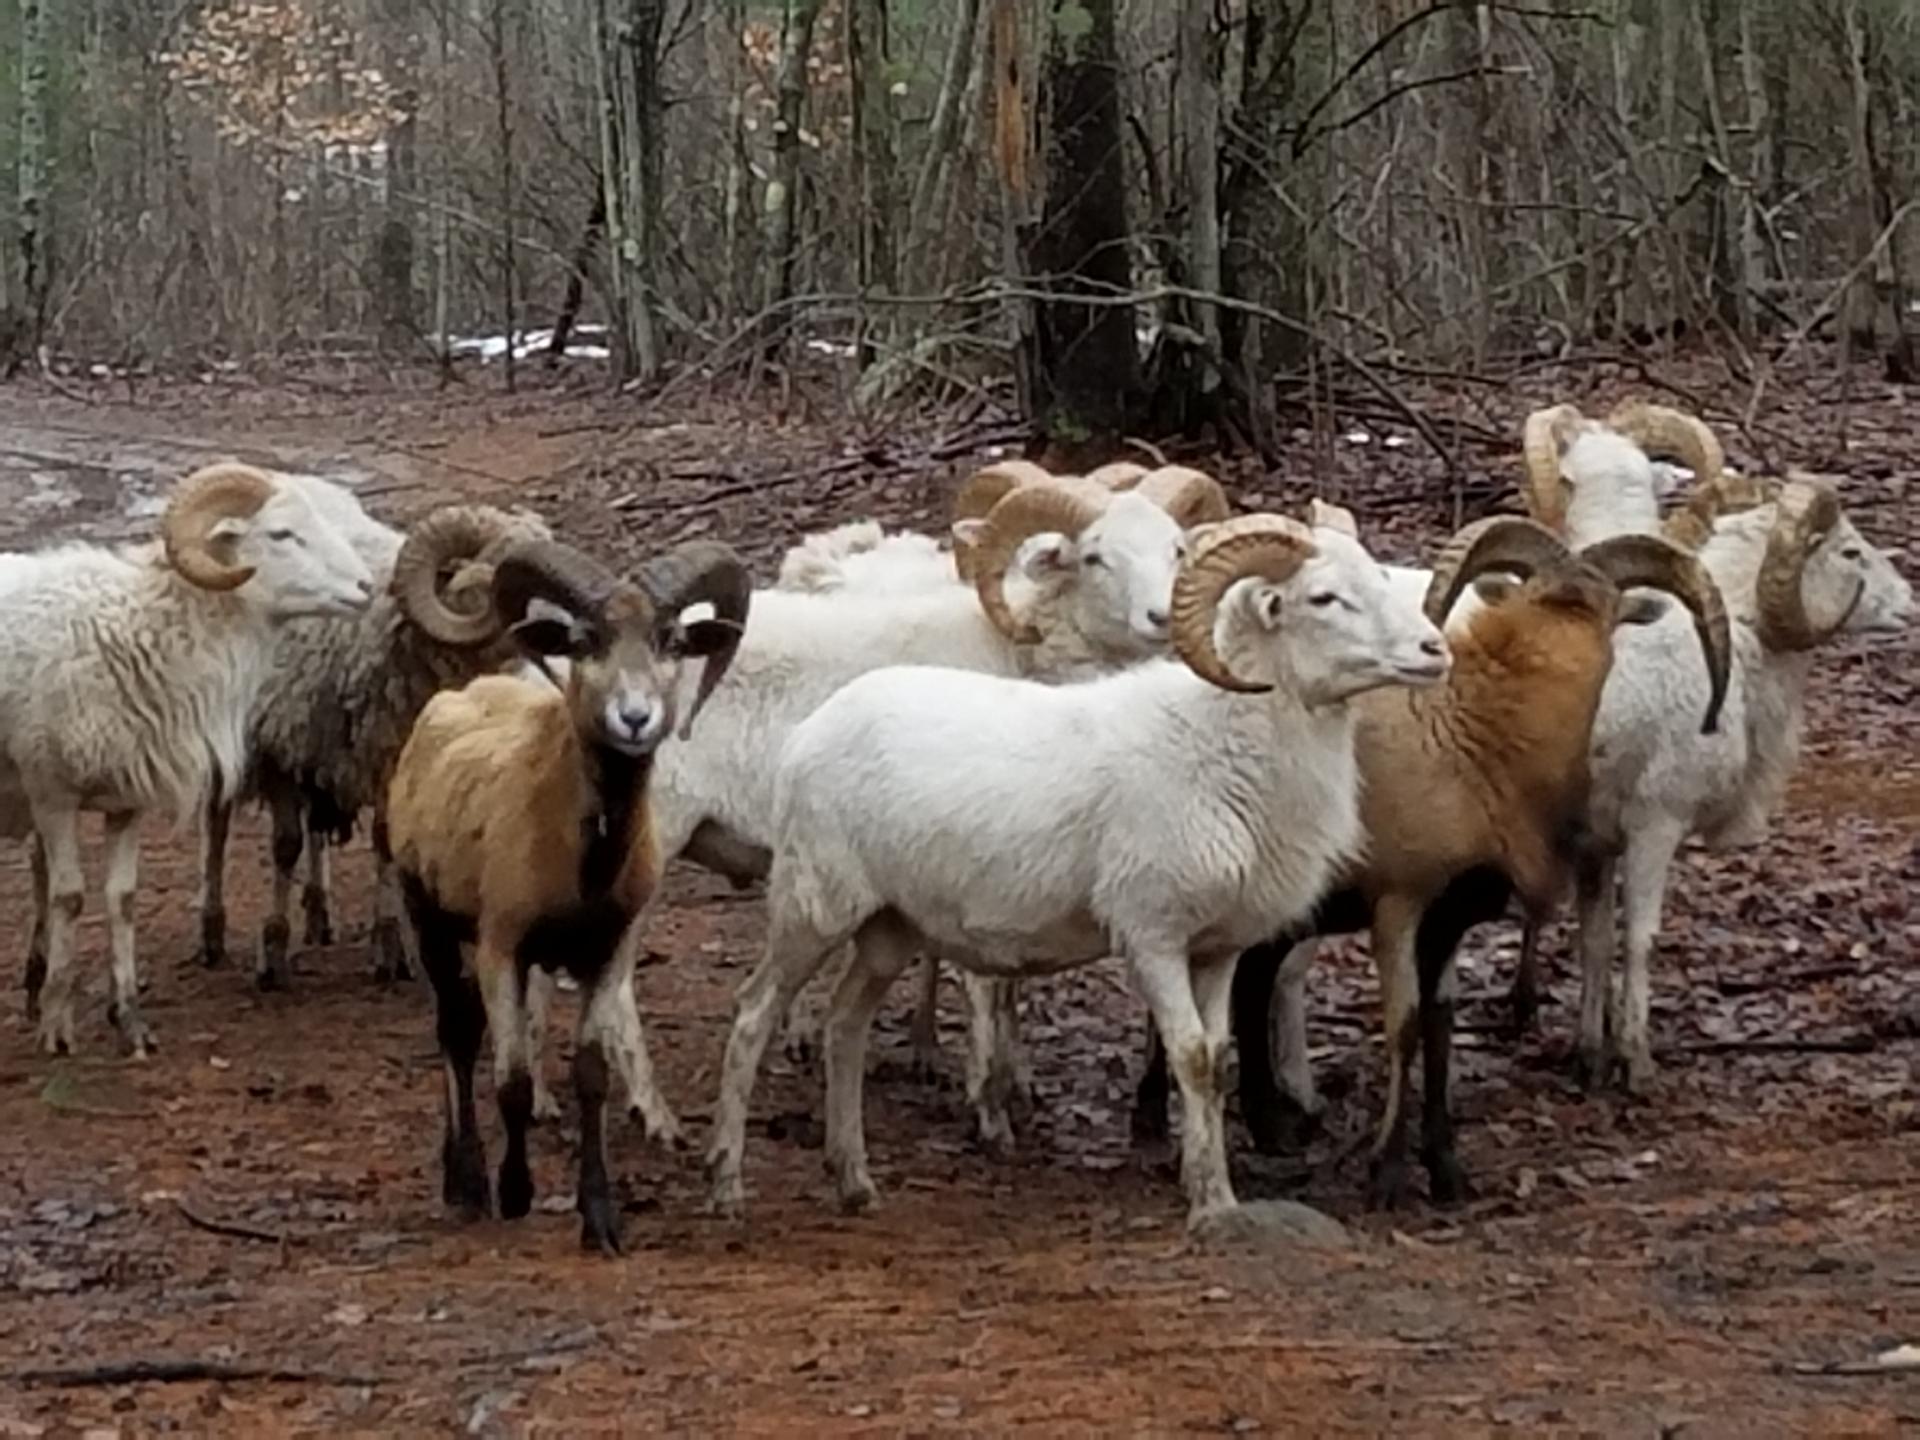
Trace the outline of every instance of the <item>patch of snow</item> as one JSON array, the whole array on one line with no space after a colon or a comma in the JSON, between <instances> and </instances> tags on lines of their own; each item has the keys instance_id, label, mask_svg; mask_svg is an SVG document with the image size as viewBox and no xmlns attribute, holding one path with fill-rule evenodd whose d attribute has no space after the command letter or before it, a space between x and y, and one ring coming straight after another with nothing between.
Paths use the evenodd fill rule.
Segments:
<instances>
[{"instance_id":1,"label":"patch of snow","mask_svg":"<svg viewBox=\"0 0 1920 1440\"><path fill-rule=\"evenodd\" d=\"M508 350L508 337L498 334L480 336L454 337L449 340L448 349L455 356L477 356L484 364L503 358ZM584 337L607 337L605 325L579 324L574 327L566 352L567 357L600 360L610 359L611 351L607 344L583 343ZM516 333L512 352L517 360L544 353L552 343L554 333L551 327Z\"/></svg>"},{"instance_id":2,"label":"patch of snow","mask_svg":"<svg viewBox=\"0 0 1920 1440\"><path fill-rule=\"evenodd\" d=\"M805 341L805 348L811 352L841 359L851 358L856 354L855 346L850 343L817 338Z\"/></svg>"},{"instance_id":3,"label":"patch of snow","mask_svg":"<svg viewBox=\"0 0 1920 1440\"><path fill-rule=\"evenodd\" d=\"M1371 444L1373 438L1370 433L1360 429L1356 429L1345 434L1343 438L1348 444L1356 446L1365 446Z\"/></svg>"},{"instance_id":4,"label":"patch of snow","mask_svg":"<svg viewBox=\"0 0 1920 1440\"><path fill-rule=\"evenodd\" d=\"M1396 434L1386 436L1382 442L1385 448L1392 449L1405 448L1412 444L1411 438Z\"/></svg>"}]
</instances>

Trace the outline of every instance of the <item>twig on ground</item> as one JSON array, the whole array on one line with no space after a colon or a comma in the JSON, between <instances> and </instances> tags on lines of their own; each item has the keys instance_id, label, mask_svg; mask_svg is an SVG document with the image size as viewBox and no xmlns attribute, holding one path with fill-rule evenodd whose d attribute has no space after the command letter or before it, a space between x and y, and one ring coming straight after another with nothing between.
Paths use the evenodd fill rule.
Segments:
<instances>
[{"instance_id":1,"label":"twig on ground","mask_svg":"<svg viewBox=\"0 0 1920 1440\"><path fill-rule=\"evenodd\" d=\"M1857 1033L1830 1037L1732 1039L1691 1042L1678 1047L1682 1052L1696 1054L1863 1054L1875 1052L1879 1047L1877 1039L1871 1034Z\"/></svg>"},{"instance_id":2,"label":"twig on ground","mask_svg":"<svg viewBox=\"0 0 1920 1440\"><path fill-rule=\"evenodd\" d=\"M387 1377L295 1368L284 1366L231 1363L198 1358L141 1359L80 1367L50 1367L15 1370L6 1377L15 1384L61 1388L79 1388L153 1383L232 1382L314 1383L343 1386L371 1386L385 1383Z\"/></svg>"},{"instance_id":3,"label":"twig on ground","mask_svg":"<svg viewBox=\"0 0 1920 1440\"><path fill-rule=\"evenodd\" d=\"M177 1210L191 1225L212 1234L279 1245L297 1242L298 1237L239 1222L210 1217L195 1210L183 1196L176 1199Z\"/></svg>"}]
</instances>

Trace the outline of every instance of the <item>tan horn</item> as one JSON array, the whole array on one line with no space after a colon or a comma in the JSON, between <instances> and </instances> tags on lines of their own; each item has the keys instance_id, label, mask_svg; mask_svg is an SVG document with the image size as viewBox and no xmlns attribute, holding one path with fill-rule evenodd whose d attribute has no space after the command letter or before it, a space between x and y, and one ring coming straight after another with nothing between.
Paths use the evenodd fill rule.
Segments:
<instances>
[{"instance_id":1,"label":"tan horn","mask_svg":"<svg viewBox=\"0 0 1920 1440\"><path fill-rule=\"evenodd\" d=\"M427 635L439 643L461 648L479 647L499 636L501 628L486 589L475 587L482 604L470 610L450 605L442 585L443 574L458 565L478 559L507 532L510 523L501 513L482 506L443 506L431 512L412 527L396 559L390 589L399 598L408 617Z\"/></svg>"},{"instance_id":2,"label":"tan horn","mask_svg":"<svg viewBox=\"0 0 1920 1440\"><path fill-rule=\"evenodd\" d=\"M1665 538L1685 548L1697 550L1711 538L1717 520L1721 516L1753 509L1776 498L1779 486L1776 482L1722 473L1710 485L1694 487L1682 508L1665 517L1661 532Z\"/></svg>"},{"instance_id":3,"label":"tan horn","mask_svg":"<svg viewBox=\"0 0 1920 1440\"><path fill-rule=\"evenodd\" d=\"M961 485L954 498L952 517L955 521L985 518L999 501L1014 490L1031 485L1046 483L1055 478L1041 466L1025 460L1005 460L986 467L974 473ZM974 579L974 546L956 539L954 549L957 575L965 582Z\"/></svg>"},{"instance_id":4,"label":"tan horn","mask_svg":"<svg viewBox=\"0 0 1920 1440\"><path fill-rule=\"evenodd\" d=\"M1679 458L1695 475L1695 486L1715 484L1724 469L1724 450L1715 433L1699 418L1670 407L1635 401L1616 407L1605 424L1650 454L1669 454Z\"/></svg>"},{"instance_id":5,"label":"tan horn","mask_svg":"<svg viewBox=\"0 0 1920 1440\"><path fill-rule=\"evenodd\" d=\"M1230 692L1259 693L1272 690L1268 683L1245 681L1233 673L1218 652L1213 634L1219 606L1228 589L1241 579L1257 578L1277 583L1288 578L1316 551L1310 531L1298 522L1278 515L1262 514L1241 517L1210 526L1192 545L1192 550L1176 577L1171 604L1171 635L1180 658L1201 678Z\"/></svg>"},{"instance_id":6,"label":"tan horn","mask_svg":"<svg viewBox=\"0 0 1920 1440\"><path fill-rule=\"evenodd\" d=\"M1806 614L1802 586L1805 568L1812 552L1841 519L1837 494L1824 484L1794 480L1779 488L1776 515L1756 582L1757 629L1762 643L1775 652L1803 651L1821 644L1846 622L1846 615L1830 629L1817 629Z\"/></svg>"},{"instance_id":7,"label":"tan horn","mask_svg":"<svg viewBox=\"0 0 1920 1440\"><path fill-rule=\"evenodd\" d=\"M1231 515L1231 509L1224 491L1217 481L1198 470L1181 466L1164 466L1146 474L1138 483L1135 492L1157 503L1185 529L1228 519Z\"/></svg>"},{"instance_id":8,"label":"tan horn","mask_svg":"<svg viewBox=\"0 0 1920 1440\"><path fill-rule=\"evenodd\" d=\"M995 627L1019 644L1035 644L1041 639L1038 631L1016 620L1005 597L1006 573L1023 541L1039 533L1054 531L1075 536L1097 518L1111 500L1111 492L1076 477L1049 477L1045 483L1034 483L1005 495L987 516L987 531L974 550L972 579L982 606Z\"/></svg>"},{"instance_id":9,"label":"tan horn","mask_svg":"<svg viewBox=\"0 0 1920 1440\"><path fill-rule=\"evenodd\" d=\"M1150 472L1146 466L1131 461L1115 461L1101 466L1087 473L1084 478L1093 483L1102 485L1116 492L1134 489Z\"/></svg>"},{"instance_id":10,"label":"tan horn","mask_svg":"<svg viewBox=\"0 0 1920 1440\"><path fill-rule=\"evenodd\" d=\"M1350 509L1316 498L1309 501L1306 522L1312 528L1326 528L1346 535L1350 538L1359 539L1356 519Z\"/></svg>"},{"instance_id":11,"label":"tan horn","mask_svg":"<svg viewBox=\"0 0 1920 1440\"><path fill-rule=\"evenodd\" d=\"M1570 554L1564 542L1550 529L1536 520L1513 516L1494 516L1469 524L1451 537L1437 557L1423 606L1427 618L1436 625L1443 625L1463 590L1480 575L1494 569L1513 571L1526 578L1548 567L1565 563Z\"/></svg>"},{"instance_id":12,"label":"tan horn","mask_svg":"<svg viewBox=\"0 0 1920 1440\"><path fill-rule=\"evenodd\" d=\"M274 481L256 467L224 461L199 469L175 488L162 521L163 548L169 564L191 584L211 591L230 591L246 583L256 573L252 567L225 565L209 551L211 529L223 519L251 517L274 494Z\"/></svg>"},{"instance_id":13,"label":"tan horn","mask_svg":"<svg viewBox=\"0 0 1920 1440\"><path fill-rule=\"evenodd\" d=\"M1561 469L1561 455L1567 445L1587 422L1581 411L1571 403L1532 412L1526 419L1523 432L1524 482L1523 494L1529 513L1538 521L1557 531L1565 529L1567 500Z\"/></svg>"},{"instance_id":14,"label":"tan horn","mask_svg":"<svg viewBox=\"0 0 1920 1440\"><path fill-rule=\"evenodd\" d=\"M1620 590L1636 587L1660 588L1677 597L1692 613L1696 632L1710 676L1710 698L1700 733L1716 731L1730 682L1731 656L1731 629L1721 592L1707 569L1693 554L1665 539L1648 535L1621 535L1584 548L1578 557L1600 571Z\"/></svg>"}]
</instances>

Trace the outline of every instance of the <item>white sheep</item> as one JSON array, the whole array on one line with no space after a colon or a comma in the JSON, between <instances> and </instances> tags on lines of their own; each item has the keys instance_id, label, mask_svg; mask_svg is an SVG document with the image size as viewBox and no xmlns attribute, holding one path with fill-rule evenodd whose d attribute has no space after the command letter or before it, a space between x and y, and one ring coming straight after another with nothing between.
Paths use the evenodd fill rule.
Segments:
<instances>
[{"instance_id":1,"label":"white sheep","mask_svg":"<svg viewBox=\"0 0 1920 1440\"><path fill-rule=\"evenodd\" d=\"M276 638L273 673L259 695L250 728L250 766L242 799L261 798L272 815L273 900L259 940L257 979L264 989L287 984L292 880L305 842L312 845L304 903L308 943L327 943L330 926L325 885L325 846L348 836L362 809L375 810L376 914L373 936L377 973L391 977L400 967L398 895L392 890L380 813L387 777L420 709L434 693L497 667L508 656L486 593L493 558L518 540L546 537L546 527L535 519L483 506L444 506L420 520L406 537L367 517L350 495L328 484L308 480L307 490L330 496L382 587L368 610L349 620L315 620L290 623ZM221 795L210 804L203 828L201 957L216 965L224 955L223 870L233 800Z\"/></svg>"},{"instance_id":2,"label":"white sheep","mask_svg":"<svg viewBox=\"0 0 1920 1440\"><path fill-rule=\"evenodd\" d=\"M1674 492L1679 474L1671 466L1651 461L1649 452L1661 451L1679 456L1702 488L1715 486L1724 469L1724 452L1715 434L1697 418L1667 407L1631 402L1616 408L1605 421L1590 419L1569 403L1531 413L1523 427L1524 495L1531 516L1560 533L1576 550L1620 534L1661 532L1661 503Z\"/></svg>"},{"instance_id":3,"label":"white sheep","mask_svg":"<svg viewBox=\"0 0 1920 1440\"><path fill-rule=\"evenodd\" d=\"M83 808L106 816L106 900L115 1020L126 1048L144 1057L154 1041L138 1004L133 918L140 816L158 810L180 821L198 813L209 795L234 787L244 770L248 721L255 697L269 676L276 627L296 617L351 614L367 607L374 587L371 572L303 490L248 466L219 463L188 476L169 499L160 542L114 550L82 545L0 557L0 766L0 835L34 838L35 920L29 942L28 1007L44 1049L63 1054L74 1048L73 932L83 901L77 818Z\"/></svg>"},{"instance_id":4,"label":"white sheep","mask_svg":"<svg viewBox=\"0 0 1920 1440\"><path fill-rule=\"evenodd\" d=\"M568 970L585 989L573 1067L582 1128L577 1190L583 1245L617 1252L618 1226L607 1172L603 1124L610 1055L630 1041L632 950L621 942L658 883L661 867L646 792L658 747L674 733L682 660L705 656L701 680L679 733L684 737L738 645L749 605L749 579L734 552L713 542L692 542L648 564L638 582L622 581L576 550L548 541L517 546L496 564L491 588L499 618L530 655L565 657L567 673L548 682L494 674L434 697L423 710L396 766L387 803L392 851L416 933L419 958L434 987L447 1076L442 1198L471 1216L487 1214L492 1199L474 1110L473 1069L484 1032L493 1032L495 1091L508 1139L497 1186L500 1214L509 1219L527 1215L534 1197L525 1141L534 1110L533 1059L525 986L529 969ZM715 618L688 622L681 613L696 604L711 604Z\"/></svg>"},{"instance_id":5,"label":"white sheep","mask_svg":"<svg viewBox=\"0 0 1920 1440\"><path fill-rule=\"evenodd\" d=\"M1904 630L1912 615L1912 587L1845 517L1831 488L1814 481L1728 482L1721 494L1723 505L1761 503L1720 517L1699 552L1736 619L1733 676L1721 728L1706 734L1695 721L1707 682L1681 622L1676 617L1622 636L1594 729L1591 827L1614 845L1579 877L1578 902L1583 979L1578 1056L1583 1075L1598 1083L1619 1067L1629 1090L1643 1090L1655 1073L1648 1037L1649 966L1671 863L1683 839L1697 833L1711 847L1751 844L1763 838L1797 761L1807 678L1815 649L1838 633L1883 634ZM1624 984L1613 986L1616 867L1626 954Z\"/></svg>"},{"instance_id":6,"label":"white sheep","mask_svg":"<svg viewBox=\"0 0 1920 1440\"><path fill-rule=\"evenodd\" d=\"M710 1160L713 1206L731 1214L742 1205L741 1161L749 1092L774 1020L829 953L851 937L857 956L836 992L827 1034L828 1158L844 1206L858 1209L873 1198L860 1117L865 1039L877 1003L922 936L965 965L1003 976L1042 973L1123 954L1165 1040L1185 1103L1183 1174L1194 1219L1233 1207L1220 1112L1229 984L1238 950L1302 918L1361 843L1350 697L1375 686L1431 684L1446 673L1445 641L1419 611L1394 604L1378 567L1351 537L1268 515L1209 526L1175 586L1173 640L1186 664L1156 661L1079 685L1047 686L996 676L918 667L887 668L850 682L795 729L778 766L767 958L743 987L724 1065Z\"/></svg>"}]
</instances>

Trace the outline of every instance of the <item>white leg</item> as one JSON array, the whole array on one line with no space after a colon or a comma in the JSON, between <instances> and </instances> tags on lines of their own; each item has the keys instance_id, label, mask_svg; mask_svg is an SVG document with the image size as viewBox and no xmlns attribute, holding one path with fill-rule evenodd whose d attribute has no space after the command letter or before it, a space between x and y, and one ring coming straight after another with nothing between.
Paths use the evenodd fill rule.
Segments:
<instances>
[{"instance_id":1,"label":"white leg","mask_svg":"<svg viewBox=\"0 0 1920 1440\"><path fill-rule=\"evenodd\" d=\"M295 877L305 843L305 807L298 791L285 782L275 782L264 789L271 817L272 894L269 915L262 927L256 969L256 983L263 989L285 989L291 985L290 938L290 912Z\"/></svg>"},{"instance_id":2,"label":"white leg","mask_svg":"<svg viewBox=\"0 0 1920 1440\"><path fill-rule=\"evenodd\" d=\"M889 987L913 957L914 934L886 915L869 920L856 937L853 956L833 994L825 1032L826 1104L825 1158L843 1209L853 1213L870 1207L876 1192L868 1168L864 1139L863 1100L866 1049L872 1021Z\"/></svg>"},{"instance_id":3,"label":"white leg","mask_svg":"<svg viewBox=\"0 0 1920 1440\"><path fill-rule=\"evenodd\" d=\"M804 987L784 1011L782 1022L782 1048L789 1061L797 1065L810 1065L820 1054L823 1022L830 996L851 963L851 948L841 948L831 956L821 985Z\"/></svg>"},{"instance_id":4,"label":"white leg","mask_svg":"<svg viewBox=\"0 0 1920 1440\"><path fill-rule=\"evenodd\" d=\"M1320 941L1316 939L1299 942L1289 952L1277 974L1270 1036L1276 1080L1284 1093L1309 1117L1323 1114L1326 1104L1317 1092L1308 1047L1306 1008L1306 979L1319 951Z\"/></svg>"},{"instance_id":5,"label":"white leg","mask_svg":"<svg viewBox=\"0 0 1920 1440\"><path fill-rule=\"evenodd\" d=\"M1624 1083L1630 1093L1642 1093L1651 1083L1657 1070L1651 1055L1649 1032L1650 987L1649 966L1660 924L1666 884L1673 858L1685 834L1681 825L1663 817L1661 821L1630 835L1624 863L1624 922L1626 953L1625 982L1613 1029L1618 1057L1625 1070Z\"/></svg>"},{"instance_id":6,"label":"white leg","mask_svg":"<svg viewBox=\"0 0 1920 1440\"><path fill-rule=\"evenodd\" d=\"M1387 1209L1397 1204L1405 1188L1410 1065L1419 1041L1419 990L1415 943L1423 906L1418 898L1389 894L1376 901L1371 936L1373 956L1382 991L1388 1075L1384 1108L1373 1151L1369 1191L1370 1203Z\"/></svg>"},{"instance_id":7,"label":"white leg","mask_svg":"<svg viewBox=\"0 0 1920 1440\"><path fill-rule=\"evenodd\" d=\"M154 1048L151 1032L142 1015L139 1004L134 915L138 873L138 813L111 814L106 818L105 837L106 861L104 891L111 960L112 1016L120 1031L124 1050L135 1058L146 1059Z\"/></svg>"},{"instance_id":8,"label":"white leg","mask_svg":"<svg viewBox=\"0 0 1920 1440\"><path fill-rule=\"evenodd\" d=\"M1006 1155L1012 1151L1014 1132L1010 1109L1019 1086L1017 991L1014 980L981 975L962 968L960 975L968 1012L969 1030L966 1082L968 1104L973 1116L975 1140L991 1154Z\"/></svg>"},{"instance_id":9,"label":"white leg","mask_svg":"<svg viewBox=\"0 0 1920 1440\"><path fill-rule=\"evenodd\" d=\"M47 959L39 1028L39 1045L48 1054L67 1054L74 1050L74 1006L76 982L73 960L75 930L84 901L84 879L80 859L77 810L68 801L56 800L33 804L34 822L45 852L48 877Z\"/></svg>"},{"instance_id":10,"label":"white leg","mask_svg":"<svg viewBox=\"0 0 1920 1440\"><path fill-rule=\"evenodd\" d=\"M1598 1085L1605 1081L1609 1052L1606 1026L1616 942L1614 861L1605 858L1582 867L1577 877L1576 903L1582 973L1582 986L1576 1062L1583 1084Z\"/></svg>"},{"instance_id":11,"label":"white leg","mask_svg":"<svg viewBox=\"0 0 1920 1440\"><path fill-rule=\"evenodd\" d=\"M658 1086L634 992L633 967L629 963L613 987L609 1040L628 1088L630 1118L638 1118L648 1141L676 1151L686 1145L683 1127ZM634 925L630 933L638 933L639 925Z\"/></svg>"},{"instance_id":12,"label":"white leg","mask_svg":"<svg viewBox=\"0 0 1920 1440\"><path fill-rule=\"evenodd\" d=\"M1228 1172L1222 1113L1224 1098L1222 1078L1228 1032L1226 996L1230 988L1233 958L1190 962L1178 941L1162 941L1132 946L1128 957L1137 987L1149 1005L1182 1098L1182 1178L1188 1199L1190 1225L1237 1205ZM1201 997L1218 1020L1217 1036L1202 1013Z\"/></svg>"},{"instance_id":13,"label":"white leg","mask_svg":"<svg viewBox=\"0 0 1920 1440\"><path fill-rule=\"evenodd\" d=\"M749 1102L762 1057L775 1023L844 937L820 935L779 893L777 872L771 894L767 952L762 962L737 992L736 1016L726 1047L708 1157L711 1211L737 1217L744 1205L742 1161Z\"/></svg>"},{"instance_id":14,"label":"white leg","mask_svg":"<svg viewBox=\"0 0 1920 1440\"><path fill-rule=\"evenodd\" d=\"M511 937L483 932L474 952L474 969L493 1046L495 1093L507 1140L506 1152L500 1165L496 1192L501 1216L505 1219L521 1218L530 1211L534 1192L527 1156L527 1132L533 1113L533 1086L529 1068L524 988Z\"/></svg>"},{"instance_id":15,"label":"white leg","mask_svg":"<svg viewBox=\"0 0 1920 1440\"><path fill-rule=\"evenodd\" d=\"M538 1123L558 1119L561 1110L548 1082L544 1062L545 1040L549 1032L549 1014L554 984L553 975L538 965L530 969L527 976L524 1015L526 1035L525 1042L533 1094L533 1117Z\"/></svg>"}]
</instances>

